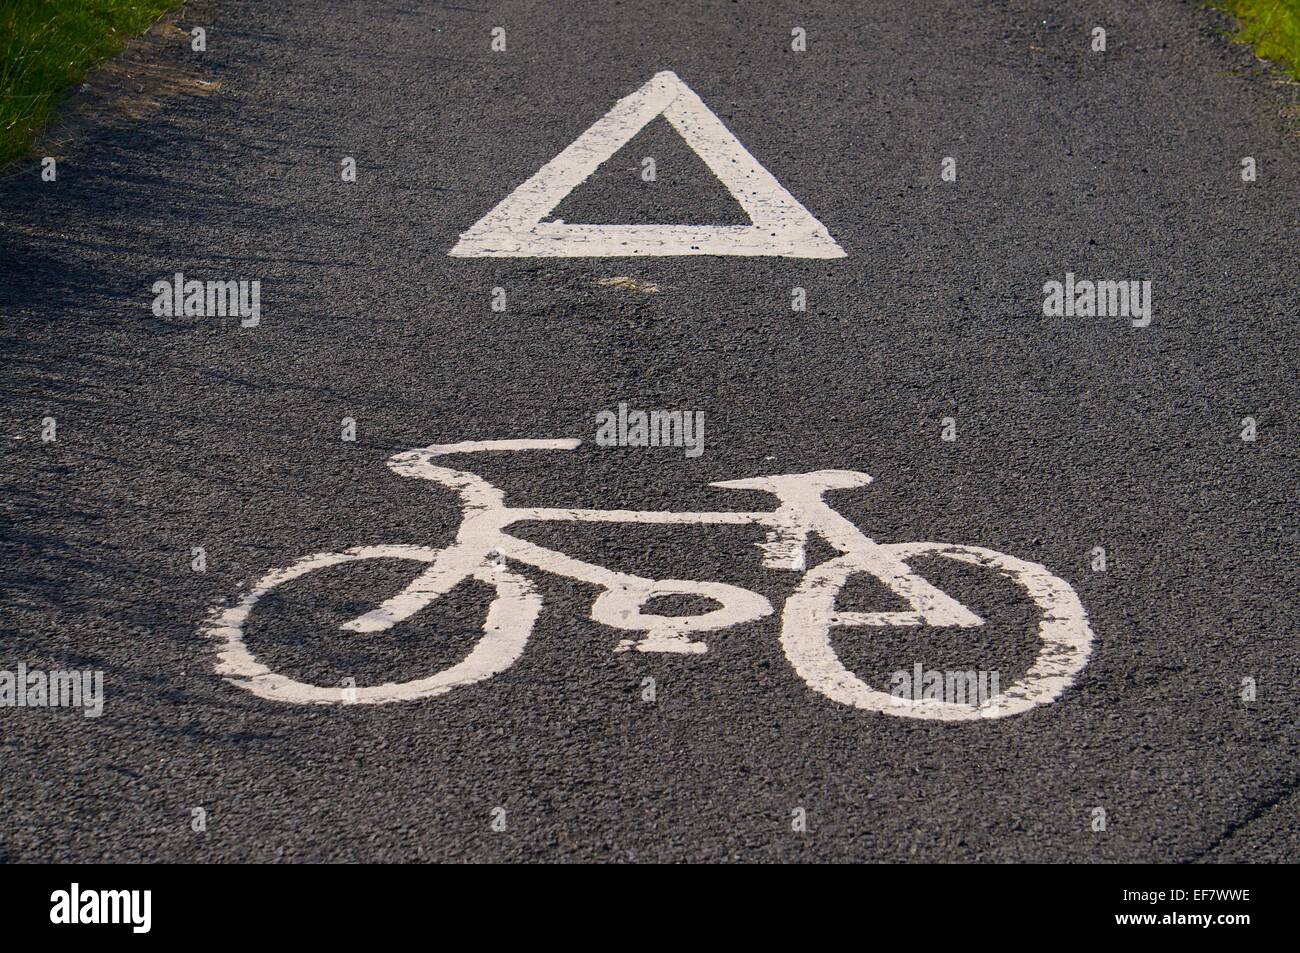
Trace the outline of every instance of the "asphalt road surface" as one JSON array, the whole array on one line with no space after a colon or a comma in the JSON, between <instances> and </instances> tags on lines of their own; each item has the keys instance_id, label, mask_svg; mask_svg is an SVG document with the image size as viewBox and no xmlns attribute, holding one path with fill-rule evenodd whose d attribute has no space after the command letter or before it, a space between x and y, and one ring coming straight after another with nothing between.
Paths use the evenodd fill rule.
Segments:
<instances>
[{"instance_id":1,"label":"asphalt road surface","mask_svg":"<svg viewBox=\"0 0 1300 953\"><path fill-rule=\"evenodd\" d=\"M165 98L158 112L69 146L51 183L34 163L0 182L0 310L3 314L3 617L0 670L103 672L103 714L58 707L0 707L0 858L11 861L601 860L606 861L1288 861L1300 850L1297 609L1297 344L1300 145L1284 114L1288 91L1219 35L1216 15L1173 0L1118 2L483 3L203 2L179 22L207 28L205 53L178 43L166 56L221 85L211 96ZM353 559L282 581L253 604L238 639L263 672L340 694L322 705L270 699L224 677L209 620L303 557L364 546L449 547L463 512L453 489L388 468L390 456L437 443L566 438L579 448L454 457L521 507L699 512L771 510L776 497L709 483L830 469L871 474L872 484L828 492L833 507L874 541L962 543L1039 564L1076 594L1094 637L1071 685L1017 714L950 721L854 706L820 691L792 665L780 611L805 573L764 566L761 527L733 523L520 522L515 536L615 572L740 586L767 601L771 615L695 635L707 652L615 651L630 633L592 619L599 586L505 558L382 632L340 629L406 588L429 565L404 558ZM459 236L660 71L674 73L843 250L845 256L450 257ZM1007 691L1047 658L1038 628L1054 614L997 568L931 550L910 567L984 624L832 627L828 646L856 683L887 691L896 671L994 671ZM571 224L747 226L751 217L662 115L577 186L546 218ZM523 581L497 612L541 611L517 659L497 675L440 694L370 705L366 688L426 680L464 661L483 637L493 581ZM1151 323L1118 315L1044 316L1044 282L1077 278L1151 282ZM598 445L598 414L619 407L704 414L704 449ZM154 282L186 279L260 282L260 318L154 313ZM907 600L868 573L853 573L836 598L838 612L902 612ZM695 616L718 606L686 595L646 609ZM824 539L809 541L809 571L838 555Z\"/></svg>"}]
</instances>

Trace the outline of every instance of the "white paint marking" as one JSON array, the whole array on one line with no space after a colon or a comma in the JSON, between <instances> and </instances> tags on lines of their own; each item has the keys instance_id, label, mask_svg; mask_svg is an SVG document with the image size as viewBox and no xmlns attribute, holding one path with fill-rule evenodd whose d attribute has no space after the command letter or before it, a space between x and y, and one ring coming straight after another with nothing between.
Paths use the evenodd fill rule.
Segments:
<instances>
[{"instance_id":1,"label":"white paint marking","mask_svg":"<svg viewBox=\"0 0 1300 953\"><path fill-rule=\"evenodd\" d=\"M606 287L611 287L648 294L657 293L660 289L656 283L625 276L615 276L598 280L597 284Z\"/></svg>"},{"instance_id":2,"label":"white paint marking","mask_svg":"<svg viewBox=\"0 0 1300 953\"><path fill-rule=\"evenodd\" d=\"M438 550L418 546L384 545L357 548L343 553L318 554L304 558L291 567L269 573L235 605L214 614L204 630L219 642L217 673L264 699L303 704L342 704L343 697L339 687L311 685L272 671L252 654L243 638L243 627L255 603L271 589L317 570L351 561L380 558L435 562L441 554ZM508 668L522 652L542 605L540 596L528 580L510 571L482 567L468 574L495 587L498 593L489 607L482 638L462 661L430 677L399 683L354 688L356 703L387 703L440 695L457 687L484 680Z\"/></svg>"},{"instance_id":3,"label":"white paint marking","mask_svg":"<svg viewBox=\"0 0 1300 953\"><path fill-rule=\"evenodd\" d=\"M657 73L642 87L622 100L563 151L465 232L449 254L456 257L609 257L697 255L777 256L803 258L841 258L846 254L821 223L754 158L697 95L671 71ZM568 194L661 113L730 192L754 223L748 226L668 225L579 225L542 221Z\"/></svg>"},{"instance_id":4,"label":"white paint marking","mask_svg":"<svg viewBox=\"0 0 1300 953\"><path fill-rule=\"evenodd\" d=\"M1073 589L1043 566L980 547L925 542L879 545L880 561L853 553L829 560L809 571L784 608L781 641L787 658L809 686L834 701L857 708L911 718L957 721L996 718L1022 713L1059 698L1088 661L1094 639L1084 609ZM832 645L831 628L865 626L970 625L937 612L929 597L914 585L908 599L920 611L888 613L837 612L833 604L850 574L862 571L883 579L882 564L888 558L909 573L908 558L936 554L996 570L1018 583L1031 597L1042 613L1038 634L1042 644L1033 665L1023 677L1000 694L976 706L931 699L909 700L869 686L844 666ZM930 586L916 575L912 580Z\"/></svg>"},{"instance_id":5,"label":"white paint marking","mask_svg":"<svg viewBox=\"0 0 1300 953\"><path fill-rule=\"evenodd\" d=\"M785 604L780 643L798 675L815 691L846 706L911 718L963 721L1016 715L1059 698L1087 662L1094 637L1074 589L1040 565L979 547L929 542L879 544L825 502L826 491L870 485L871 476L854 471L827 470L716 482L711 486L769 493L778 497L775 510L683 512L506 507L502 491L472 472L435 465L434 458L472 452L576 449L579 440L477 440L435 445L394 455L388 465L401 476L432 480L459 493L464 515L454 543L443 549L406 545L379 545L306 557L292 566L266 574L232 606L213 612L203 630L219 644L217 672L261 697L301 704L384 703L437 696L502 672L519 658L539 616L543 601L531 580L507 567L526 566L600 588L589 612L593 621L641 636L619 641L616 651L704 653L708 646L692 636L757 621L773 612L768 599L747 589L719 582L644 578L573 558L511 535L507 529L517 522L608 522L628 524L760 526L767 532L760 546L767 567L805 572L801 583ZM320 569L367 559L399 559L427 565L401 592L340 627L353 638L385 632L405 621L462 583L473 579L495 589L479 641L464 659L441 672L411 681L348 689L308 684L272 671L255 657L245 640L244 626L257 602L271 590ZM985 621L919 575L908 561L933 554L998 571L1020 585L1040 610L1040 651L1028 672L1005 692L979 704L903 699L870 686L845 667L835 650L831 629L883 626L978 627ZM835 603L850 574L873 576L908 603L908 611L879 612L839 611ZM670 595L704 596L719 607L695 616L666 616L642 610L652 599ZM843 553L806 570L805 546L814 534Z\"/></svg>"}]
</instances>

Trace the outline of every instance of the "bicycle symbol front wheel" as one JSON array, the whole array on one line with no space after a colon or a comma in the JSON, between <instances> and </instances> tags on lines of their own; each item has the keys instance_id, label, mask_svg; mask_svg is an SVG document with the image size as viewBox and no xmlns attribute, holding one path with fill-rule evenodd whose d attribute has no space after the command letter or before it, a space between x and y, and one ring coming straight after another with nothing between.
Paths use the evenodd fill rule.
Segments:
<instances>
[{"instance_id":1,"label":"bicycle symbol front wheel","mask_svg":"<svg viewBox=\"0 0 1300 953\"><path fill-rule=\"evenodd\" d=\"M487 679L505 670L520 657L543 603L531 582L503 566L482 565L446 580L438 595L466 578L475 578L496 588L496 593L488 609L481 639L464 659L446 669L426 677L406 682L344 688L309 684L274 672L257 660L245 641L245 624L260 599L272 590L317 570L363 559L402 559L433 564L446 550L404 545L366 546L338 553L324 553L306 557L287 568L268 572L234 605L213 614L202 631L219 643L217 673L262 698L301 704L388 703L442 695L458 687Z\"/></svg>"},{"instance_id":2,"label":"bicycle symbol front wheel","mask_svg":"<svg viewBox=\"0 0 1300 953\"><path fill-rule=\"evenodd\" d=\"M923 613L862 613L837 611L834 602L852 573L874 573L869 560L854 552L830 560L810 570L787 601L783 612L781 644L798 675L815 691L845 705L904 717L947 721L996 718L1021 713L1059 698L1088 660L1094 638L1083 607L1073 589L1041 565L978 547L926 542L878 545L880 554L905 566L910 558L937 555L993 569L1013 580L1030 596L1042 615L1038 631L1041 645L1034 663L1021 679L996 696L976 705L933 699L908 699L870 687L842 664L831 645L832 628L898 624L924 624Z\"/></svg>"}]
</instances>

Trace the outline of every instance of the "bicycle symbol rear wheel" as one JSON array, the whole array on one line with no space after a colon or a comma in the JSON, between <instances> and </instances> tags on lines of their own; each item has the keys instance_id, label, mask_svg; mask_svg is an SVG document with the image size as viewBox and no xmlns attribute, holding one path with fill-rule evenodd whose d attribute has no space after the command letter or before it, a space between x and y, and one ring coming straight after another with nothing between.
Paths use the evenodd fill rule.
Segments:
<instances>
[{"instance_id":1,"label":"bicycle symbol rear wheel","mask_svg":"<svg viewBox=\"0 0 1300 953\"><path fill-rule=\"evenodd\" d=\"M1088 660L1094 638L1083 607L1073 589L1041 565L978 547L926 542L881 545L879 549L906 565L909 558L937 555L994 569L1018 583L1042 612L1038 633L1042 645L1033 665L1022 678L996 696L976 705L933 699L909 700L871 687L842 665L831 644L832 628L892 624L889 617L914 617L902 624L923 624L919 613L861 613L836 611L835 603L850 574L873 571L861 556L851 553L830 560L807 572L798 589L788 598L783 613L781 643L797 674L814 690L841 704L903 717L951 721L996 718L1021 713L1059 698Z\"/></svg>"}]
</instances>

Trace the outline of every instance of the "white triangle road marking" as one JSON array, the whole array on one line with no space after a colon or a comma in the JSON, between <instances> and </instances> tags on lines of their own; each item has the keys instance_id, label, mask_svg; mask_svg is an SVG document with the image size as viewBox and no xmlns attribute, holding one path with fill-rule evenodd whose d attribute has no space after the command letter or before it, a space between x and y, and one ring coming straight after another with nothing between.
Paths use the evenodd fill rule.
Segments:
<instances>
[{"instance_id":1,"label":"white triangle road marking","mask_svg":"<svg viewBox=\"0 0 1300 953\"><path fill-rule=\"evenodd\" d=\"M671 71L662 71L635 92L619 100L610 111L463 234L449 254L456 257L610 257L702 255L776 256L802 258L841 258L846 254L818 221L745 148L691 89ZM541 222L565 197L661 113L731 193L754 224L734 226L690 225L600 225Z\"/></svg>"}]
</instances>

